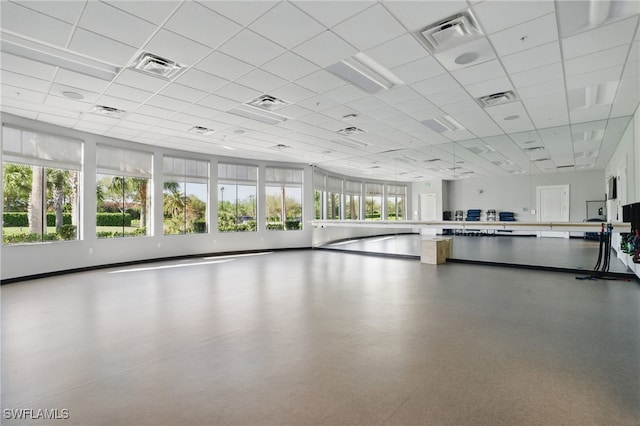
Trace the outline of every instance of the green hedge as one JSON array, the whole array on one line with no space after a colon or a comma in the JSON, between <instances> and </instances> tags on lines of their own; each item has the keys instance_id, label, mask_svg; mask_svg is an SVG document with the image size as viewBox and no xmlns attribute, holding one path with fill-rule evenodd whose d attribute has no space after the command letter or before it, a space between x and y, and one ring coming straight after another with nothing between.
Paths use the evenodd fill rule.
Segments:
<instances>
[{"instance_id":1,"label":"green hedge","mask_svg":"<svg viewBox=\"0 0 640 426\"><path fill-rule=\"evenodd\" d=\"M27 212L3 212L3 227L28 227L29 225ZM55 226L55 213L47 213L47 226ZM63 225L71 225L72 221L71 214L65 213L63 215Z\"/></svg>"},{"instance_id":2,"label":"green hedge","mask_svg":"<svg viewBox=\"0 0 640 426\"><path fill-rule=\"evenodd\" d=\"M130 214L126 213L124 215L121 213L97 213L96 220L96 226L131 226L132 218Z\"/></svg>"}]
</instances>

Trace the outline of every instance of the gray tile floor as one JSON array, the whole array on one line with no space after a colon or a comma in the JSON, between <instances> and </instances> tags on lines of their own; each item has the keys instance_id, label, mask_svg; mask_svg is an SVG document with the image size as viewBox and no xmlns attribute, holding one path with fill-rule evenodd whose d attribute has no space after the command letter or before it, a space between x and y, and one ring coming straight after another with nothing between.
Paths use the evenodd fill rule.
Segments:
<instances>
[{"instance_id":1,"label":"gray tile floor","mask_svg":"<svg viewBox=\"0 0 640 426\"><path fill-rule=\"evenodd\" d=\"M640 286L635 282L610 281L580 282L570 274L459 264L427 265L408 259L383 258L323 250L299 250L252 256L186 260L94 271L2 286L2 409L69 409L69 419L43 423L69 425L377 425L432 424L473 425L577 425L598 424L637 425L640 415ZM32 425L44 422L4 420L3 425Z\"/></svg>"},{"instance_id":2,"label":"gray tile floor","mask_svg":"<svg viewBox=\"0 0 640 426\"><path fill-rule=\"evenodd\" d=\"M472 260L513 264L519 264L576 269L593 270L598 257L599 245L598 241L578 239L519 237L501 236L497 237L481 236L454 236L454 258ZM356 239L323 245L322 248L358 251L374 253L397 254L415 256L420 257L420 236L416 234L402 234ZM611 250L610 272L629 272L624 264L617 259L615 251Z\"/></svg>"}]
</instances>

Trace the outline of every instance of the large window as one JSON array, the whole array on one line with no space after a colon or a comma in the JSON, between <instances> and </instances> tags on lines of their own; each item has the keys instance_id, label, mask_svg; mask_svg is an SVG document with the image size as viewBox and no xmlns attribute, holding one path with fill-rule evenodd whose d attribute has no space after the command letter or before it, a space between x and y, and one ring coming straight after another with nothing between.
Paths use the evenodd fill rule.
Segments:
<instances>
[{"instance_id":1,"label":"large window","mask_svg":"<svg viewBox=\"0 0 640 426\"><path fill-rule=\"evenodd\" d=\"M313 174L314 198L314 219L320 220L324 218L325 195L326 193L326 176L314 169Z\"/></svg>"},{"instance_id":2,"label":"large window","mask_svg":"<svg viewBox=\"0 0 640 426\"><path fill-rule=\"evenodd\" d=\"M341 207L342 185L342 179L334 177L327 177L327 219L332 220L341 220Z\"/></svg>"},{"instance_id":3,"label":"large window","mask_svg":"<svg viewBox=\"0 0 640 426\"><path fill-rule=\"evenodd\" d=\"M220 163L218 166L218 230L224 232L257 231L257 220L256 216L257 208L257 166L228 164Z\"/></svg>"},{"instance_id":4,"label":"large window","mask_svg":"<svg viewBox=\"0 0 640 426\"><path fill-rule=\"evenodd\" d=\"M207 208L208 192L209 162L207 161L180 158L165 156L163 162L164 181L163 186L163 231L165 235L170 234L207 233Z\"/></svg>"},{"instance_id":5,"label":"large window","mask_svg":"<svg viewBox=\"0 0 640 426\"><path fill-rule=\"evenodd\" d=\"M383 186L380 184L366 183L365 186L366 197L365 200L365 220L381 220L382 198L382 192Z\"/></svg>"},{"instance_id":6,"label":"large window","mask_svg":"<svg viewBox=\"0 0 640 426\"><path fill-rule=\"evenodd\" d=\"M150 219L152 162L152 153L136 151L105 145L97 145L97 165L96 188L97 203L96 234L99 238L142 236L150 235Z\"/></svg>"},{"instance_id":7,"label":"large window","mask_svg":"<svg viewBox=\"0 0 640 426\"><path fill-rule=\"evenodd\" d=\"M270 167L266 167L265 187L266 197L266 228L270 230L297 230L302 229L302 219L303 215L302 204L303 174L303 170Z\"/></svg>"},{"instance_id":8,"label":"large window","mask_svg":"<svg viewBox=\"0 0 640 426\"><path fill-rule=\"evenodd\" d=\"M345 219L350 220L360 220L360 210L362 193L362 183L354 181L345 181Z\"/></svg>"},{"instance_id":9,"label":"large window","mask_svg":"<svg viewBox=\"0 0 640 426\"><path fill-rule=\"evenodd\" d=\"M2 130L3 148L3 244L16 244L46 241L73 240L78 238L78 225L79 187L82 158L82 141L59 136L14 128L5 126Z\"/></svg>"},{"instance_id":10,"label":"large window","mask_svg":"<svg viewBox=\"0 0 640 426\"><path fill-rule=\"evenodd\" d=\"M405 210L406 190L406 186L400 185L387 185L387 220L405 220Z\"/></svg>"}]
</instances>

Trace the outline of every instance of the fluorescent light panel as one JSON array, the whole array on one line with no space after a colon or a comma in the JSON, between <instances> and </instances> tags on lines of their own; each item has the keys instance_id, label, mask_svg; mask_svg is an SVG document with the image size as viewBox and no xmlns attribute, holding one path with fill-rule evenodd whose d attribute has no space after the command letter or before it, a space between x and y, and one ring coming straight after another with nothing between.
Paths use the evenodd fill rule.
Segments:
<instances>
[{"instance_id":1,"label":"fluorescent light panel","mask_svg":"<svg viewBox=\"0 0 640 426\"><path fill-rule=\"evenodd\" d=\"M2 32L1 37L0 49L4 52L46 64L60 67L72 71L108 81L112 81L118 72L119 68L102 62L79 55L64 49L25 39L15 35Z\"/></svg>"},{"instance_id":2,"label":"fluorescent light panel","mask_svg":"<svg viewBox=\"0 0 640 426\"><path fill-rule=\"evenodd\" d=\"M382 90L387 90L397 85L403 84L403 82L387 69L363 53L359 53L354 56L343 60L326 68L326 70L370 94L376 93Z\"/></svg>"},{"instance_id":3,"label":"fluorescent light panel","mask_svg":"<svg viewBox=\"0 0 640 426\"><path fill-rule=\"evenodd\" d=\"M286 117L280 116L276 114L263 110L256 111L254 108L247 106L241 106L228 111L227 112L234 115L253 120L263 123L273 125L282 122L286 121Z\"/></svg>"}]
</instances>

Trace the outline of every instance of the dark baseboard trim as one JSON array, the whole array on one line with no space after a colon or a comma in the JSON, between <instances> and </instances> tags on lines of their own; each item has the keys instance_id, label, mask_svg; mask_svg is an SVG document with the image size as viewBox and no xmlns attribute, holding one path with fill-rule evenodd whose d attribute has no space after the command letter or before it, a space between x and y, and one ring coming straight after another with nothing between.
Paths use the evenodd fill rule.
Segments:
<instances>
[{"instance_id":1,"label":"dark baseboard trim","mask_svg":"<svg viewBox=\"0 0 640 426\"><path fill-rule=\"evenodd\" d=\"M420 256L405 254L401 254L387 253L350 250L337 248L332 248L321 246L317 246L312 248L315 250L319 250L332 252L336 252L348 254L363 255L368 256L388 258L404 259L415 260L420 260Z\"/></svg>"},{"instance_id":2,"label":"dark baseboard trim","mask_svg":"<svg viewBox=\"0 0 640 426\"><path fill-rule=\"evenodd\" d=\"M179 260L207 257L211 257L235 255L250 254L269 252L274 252L300 250L310 250L312 247L299 247L297 248L282 248L249 250L218 252L164 257L106 264L77 268L68 269L24 276L11 278L0 280L0 285L5 285L43 278L47 278L75 273L92 271L117 267L129 266L145 264L157 262Z\"/></svg>"}]
</instances>

